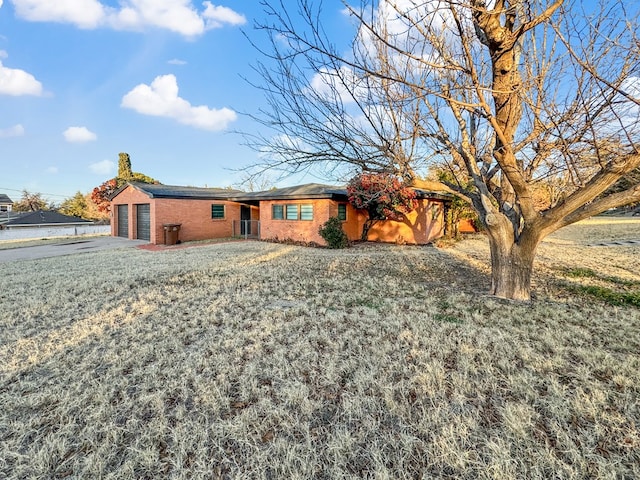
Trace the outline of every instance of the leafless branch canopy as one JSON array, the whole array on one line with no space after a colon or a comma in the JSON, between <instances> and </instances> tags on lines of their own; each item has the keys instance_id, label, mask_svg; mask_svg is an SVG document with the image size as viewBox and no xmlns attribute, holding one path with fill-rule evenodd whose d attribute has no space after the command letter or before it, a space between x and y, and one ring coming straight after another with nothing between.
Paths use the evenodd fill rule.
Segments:
<instances>
[{"instance_id":1,"label":"leafless branch canopy","mask_svg":"<svg viewBox=\"0 0 640 480\"><path fill-rule=\"evenodd\" d=\"M263 1L269 21L256 26L269 42L261 48L266 60L255 67L269 107L252 116L267 128L266 133L245 137L248 143L263 153L263 169L277 168L290 171L319 168L339 176L356 170L391 171L418 182L430 165L438 164L465 179L447 186L459 192L470 178L474 189L464 192L487 226L507 220L515 240L531 231L538 240L555 229L613 207L640 201L640 185L623 181L640 166L640 6L637 2L607 1L594 2L501 0L417 1L382 0L362 3L359 8L349 7L355 30L351 49L338 48L323 29L321 2L298 0L296 10L281 0ZM625 184L610 195L611 188Z\"/></svg>"}]
</instances>

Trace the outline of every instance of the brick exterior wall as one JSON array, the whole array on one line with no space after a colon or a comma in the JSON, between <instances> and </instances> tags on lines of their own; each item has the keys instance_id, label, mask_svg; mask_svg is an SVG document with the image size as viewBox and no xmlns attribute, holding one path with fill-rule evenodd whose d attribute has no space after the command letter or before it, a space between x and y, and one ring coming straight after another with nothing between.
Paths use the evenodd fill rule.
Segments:
<instances>
[{"instance_id":1,"label":"brick exterior wall","mask_svg":"<svg viewBox=\"0 0 640 480\"><path fill-rule=\"evenodd\" d=\"M324 246L324 241L318 233L319 227L328 220L331 215L333 203L335 206L335 211L334 215L337 215L337 203L327 199L321 199L319 200L282 200L272 201L268 200L260 202L260 227L261 239L272 240L290 240L300 242L315 242ZM274 204L279 205L292 205L313 204L313 220L280 220L272 218L272 207Z\"/></svg>"},{"instance_id":2,"label":"brick exterior wall","mask_svg":"<svg viewBox=\"0 0 640 480\"><path fill-rule=\"evenodd\" d=\"M240 221L240 204L234 202L211 200L160 199L159 199L155 199L156 214L152 216L152 237L155 229L157 243L164 243L164 224L181 224L179 235L179 241L192 241L231 237L233 233L233 220ZM212 204L225 204L225 219L211 219L211 208Z\"/></svg>"},{"instance_id":3,"label":"brick exterior wall","mask_svg":"<svg viewBox=\"0 0 640 480\"><path fill-rule=\"evenodd\" d=\"M318 228L332 216L337 216L339 202L327 199L314 200L286 201L262 201L260 210L261 238L269 240L290 240L304 242L315 242L321 245L327 244L318 233ZM404 221L387 221L379 222L371 228L368 239L371 241L412 244L428 244L444 234L444 205L442 201L423 199L416 210L405 216ZM272 215L272 208L274 204L280 205L297 204L314 204L313 221L273 220ZM359 240L366 217L365 213L355 209L347 203L347 219L343 224L343 229L350 241Z\"/></svg>"},{"instance_id":4,"label":"brick exterior wall","mask_svg":"<svg viewBox=\"0 0 640 480\"><path fill-rule=\"evenodd\" d=\"M136 204L149 204L151 219L150 242L154 244L165 244L164 224L181 224L178 239L182 241L192 241L231 237L233 233L233 221L240 221L241 204L228 201L185 199L154 199L129 185L113 199L111 205L111 234L116 237L118 221L117 217L118 205L127 205L129 225L127 238L135 239L137 235L136 214ZM347 219L343 223L343 229L351 241L359 240L366 215L349 204L328 199L294 200L260 201L260 208L251 206L251 219L260 220L260 238L268 240L291 240L301 242L314 242L321 245L326 244L317 231L330 217L338 215L338 205L342 203L347 205ZM444 234L444 205L442 201L424 199L419 201L418 209L405 216L404 221L389 221L379 222L371 228L368 239L372 241L414 244L428 244ZM313 220L276 220L272 218L272 208L273 204L284 205L297 204L313 204ZM225 204L225 218L220 220L211 218L211 204Z\"/></svg>"},{"instance_id":5,"label":"brick exterior wall","mask_svg":"<svg viewBox=\"0 0 640 480\"><path fill-rule=\"evenodd\" d=\"M136 219L136 204L150 204L151 225L150 236L150 242L154 244L165 244L164 224L182 224L177 238L181 241L192 241L231 237L233 228L233 220L240 221L240 204L233 202L213 200L178 199L152 199L130 185L113 199L111 203L111 234L116 237L118 220L117 215L118 205L128 205L129 217L129 225L128 238L135 239L137 230ZM225 204L225 219L211 219L211 208L212 204Z\"/></svg>"},{"instance_id":6,"label":"brick exterior wall","mask_svg":"<svg viewBox=\"0 0 640 480\"><path fill-rule=\"evenodd\" d=\"M137 204L150 204L151 218L153 223L154 211L154 206L152 201L147 195L132 187L129 186L113 199L111 203L111 232L112 236L117 236L119 232L117 231L118 219L118 205L128 205L128 231L127 238L132 239L136 239L136 210L134 206ZM153 228L151 234L151 242L154 243Z\"/></svg>"}]
</instances>

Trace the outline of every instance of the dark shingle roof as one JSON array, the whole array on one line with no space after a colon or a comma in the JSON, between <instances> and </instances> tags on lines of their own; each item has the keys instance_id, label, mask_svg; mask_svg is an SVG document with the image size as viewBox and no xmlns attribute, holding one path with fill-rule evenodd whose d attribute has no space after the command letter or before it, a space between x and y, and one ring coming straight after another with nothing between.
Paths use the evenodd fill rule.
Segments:
<instances>
[{"instance_id":1,"label":"dark shingle roof","mask_svg":"<svg viewBox=\"0 0 640 480\"><path fill-rule=\"evenodd\" d=\"M255 192L243 192L239 190L216 188L192 187L164 185L158 184L149 184L130 182L116 191L111 198L115 198L120 192L130 185L152 198L196 199L205 200L224 200L256 203L261 200L286 200L319 199L324 198L347 201L347 192L345 187L313 183ZM419 198L430 198L449 199L451 195L441 192L434 192L416 189Z\"/></svg>"},{"instance_id":2,"label":"dark shingle roof","mask_svg":"<svg viewBox=\"0 0 640 480\"><path fill-rule=\"evenodd\" d=\"M238 201L275 200L300 199L316 199L327 198L345 201L347 198L347 192L346 187L344 187L313 183L257 192L242 193L241 195L225 197L228 199ZM418 198L429 198L445 200L450 200L452 195L445 192L437 192L420 189L415 189Z\"/></svg>"},{"instance_id":3,"label":"dark shingle roof","mask_svg":"<svg viewBox=\"0 0 640 480\"><path fill-rule=\"evenodd\" d=\"M10 221L13 219L19 218L23 213L16 212L10 211L12 212L4 212L0 213L0 225L5 225Z\"/></svg>"},{"instance_id":4,"label":"dark shingle roof","mask_svg":"<svg viewBox=\"0 0 640 480\"><path fill-rule=\"evenodd\" d=\"M5 194L1 194L0 192L0 204L13 204L13 201Z\"/></svg>"},{"instance_id":5,"label":"dark shingle roof","mask_svg":"<svg viewBox=\"0 0 640 480\"><path fill-rule=\"evenodd\" d=\"M55 211L37 211L35 212L29 212L22 214L18 217L12 219L4 225L6 226L39 225L52 225L69 224L92 223L79 217L64 215Z\"/></svg>"},{"instance_id":6,"label":"dark shingle roof","mask_svg":"<svg viewBox=\"0 0 640 480\"><path fill-rule=\"evenodd\" d=\"M245 192L227 197L231 200L240 201L273 200L300 199L338 198L346 198L346 189L336 186L313 183L287 187L257 192Z\"/></svg>"},{"instance_id":7,"label":"dark shingle roof","mask_svg":"<svg viewBox=\"0 0 640 480\"><path fill-rule=\"evenodd\" d=\"M130 185L146 194L151 198L164 198L187 199L213 199L226 198L232 195L242 193L238 190L218 188L191 187L185 186L177 186L157 184L148 184L135 182L131 182L114 193L113 198L119 193L126 188L126 186Z\"/></svg>"}]
</instances>

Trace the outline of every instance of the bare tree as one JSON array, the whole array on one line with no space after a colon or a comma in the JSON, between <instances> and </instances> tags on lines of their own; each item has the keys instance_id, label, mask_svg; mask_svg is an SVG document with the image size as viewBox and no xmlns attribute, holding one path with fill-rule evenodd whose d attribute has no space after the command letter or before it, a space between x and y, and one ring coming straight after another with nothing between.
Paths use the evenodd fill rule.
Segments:
<instances>
[{"instance_id":1,"label":"bare tree","mask_svg":"<svg viewBox=\"0 0 640 480\"><path fill-rule=\"evenodd\" d=\"M311 171L320 175L343 180L360 171L383 173L391 172L406 176L426 165L431 153L421 139L422 100L414 95L414 90L395 80L400 73L397 66L389 65L389 56L385 51L365 52L366 45L354 43L354 56L375 55L377 63L375 70L354 68L335 52L335 48L321 33L321 27L317 23L318 12L310 2L301 1L299 13L304 22L312 26L313 42L297 36L294 24L283 1L274 7L267 2L263 3L270 17L275 19L275 24L259 25L258 29L267 33L268 49L254 44L269 60L254 66L262 81L253 85L264 92L268 107L251 117L269 128L268 135L243 133L248 145L260 151L263 161L250 167L250 176L276 171L287 173Z\"/></svg>"},{"instance_id":2,"label":"bare tree","mask_svg":"<svg viewBox=\"0 0 640 480\"><path fill-rule=\"evenodd\" d=\"M50 204L43 198L41 193L31 193L24 188L20 201L14 202L13 209L16 212L34 212L42 210L46 210L55 209L53 203Z\"/></svg>"},{"instance_id":3,"label":"bare tree","mask_svg":"<svg viewBox=\"0 0 640 480\"><path fill-rule=\"evenodd\" d=\"M492 294L511 299L529 300L533 260L540 241L555 230L612 208L640 201L640 185L629 174L640 166L640 46L637 3L603 1L598 4L566 1L450 0L413 1L379 0L350 11L359 26L351 51L340 51L327 40L320 21L320 8L314 9L310 0L299 0L298 18L288 16L282 2L263 2L273 23L260 25L271 37L270 67L260 67L271 109L257 116L280 135L260 138L261 148L271 153L271 164L295 170L309 164L357 166L366 170L387 170L413 179L416 187L425 161L435 162L455 173L445 187L460 194L473 206L486 229L491 251ZM353 111L344 108L345 90L363 113L384 112L378 116L367 115L366 129L354 121ZM331 73L330 96L310 88L309 71L317 75ZM537 193L544 184L555 187L546 204L540 202Z\"/></svg>"}]
</instances>

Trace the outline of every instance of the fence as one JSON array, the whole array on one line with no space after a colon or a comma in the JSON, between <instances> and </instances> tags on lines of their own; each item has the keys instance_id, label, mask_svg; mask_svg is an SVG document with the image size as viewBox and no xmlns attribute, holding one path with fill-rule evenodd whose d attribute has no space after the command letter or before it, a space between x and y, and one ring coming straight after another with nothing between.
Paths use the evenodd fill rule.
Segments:
<instances>
[{"instance_id":1,"label":"fence","mask_svg":"<svg viewBox=\"0 0 640 480\"><path fill-rule=\"evenodd\" d=\"M260 222L257 220L233 220L233 237L240 237L245 239L252 238L260 238Z\"/></svg>"},{"instance_id":2,"label":"fence","mask_svg":"<svg viewBox=\"0 0 640 480\"><path fill-rule=\"evenodd\" d=\"M8 240L37 239L58 237L71 236L94 235L108 235L111 231L110 225L80 225L76 226L61 226L57 227L53 226L31 227L12 228L0 230L0 241Z\"/></svg>"}]
</instances>

